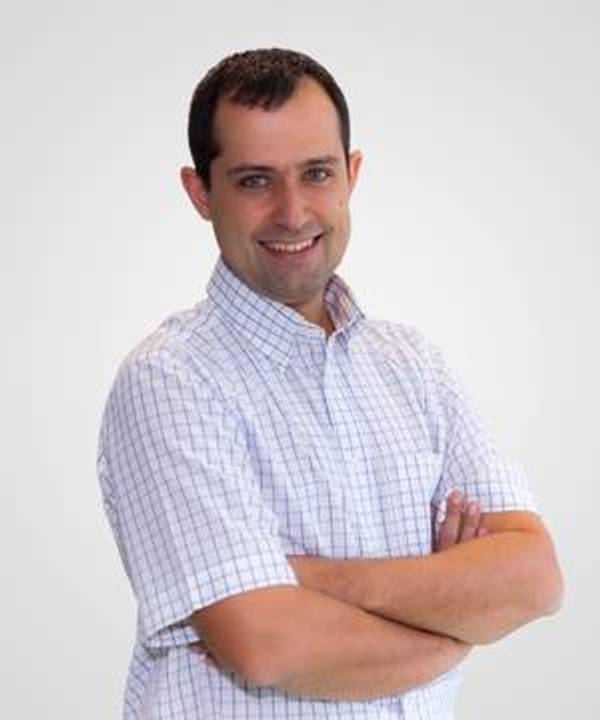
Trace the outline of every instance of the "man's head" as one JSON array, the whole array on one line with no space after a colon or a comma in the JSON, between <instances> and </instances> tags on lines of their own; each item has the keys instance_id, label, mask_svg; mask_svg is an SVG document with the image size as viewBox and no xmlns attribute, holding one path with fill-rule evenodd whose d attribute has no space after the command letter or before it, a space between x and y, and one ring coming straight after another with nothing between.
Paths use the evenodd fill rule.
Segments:
<instances>
[{"instance_id":1,"label":"man's head","mask_svg":"<svg viewBox=\"0 0 600 720\"><path fill-rule=\"evenodd\" d=\"M247 107L259 107L265 110L276 109L285 103L294 92L301 78L313 78L330 97L338 116L341 140L346 160L349 160L350 132L350 122L348 108L343 93L330 73L322 66L307 55L290 50L270 49L246 51L234 54L224 59L210 70L196 87L191 103L188 121L188 141L196 171L208 190L211 184L210 171L212 160L220 154L220 145L215 129L214 117L219 100L224 97Z\"/></svg>"},{"instance_id":2,"label":"man's head","mask_svg":"<svg viewBox=\"0 0 600 720\"><path fill-rule=\"evenodd\" d=\"M360 153L349 153L349 116L343 94L329 73L316 62L302 54L282 49L250 51L233 55L212 68L197 87L192 100L188 126L189 144L196 169L182 168L182 182L200 215L211 222L224 260L241 279L257 291L296 308L308 318L318 322L315 312L322 307L323 289L343 255L350 232L348 202L360 165Z\"/></svg>"}]
</instances>

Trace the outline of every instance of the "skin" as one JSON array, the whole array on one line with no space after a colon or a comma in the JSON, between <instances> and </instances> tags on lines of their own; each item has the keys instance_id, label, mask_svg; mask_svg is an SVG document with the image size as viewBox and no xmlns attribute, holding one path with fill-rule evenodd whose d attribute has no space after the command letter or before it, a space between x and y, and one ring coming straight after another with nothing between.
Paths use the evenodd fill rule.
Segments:
<instances>
[{"instance_id":1,"label":"skin","mask_svg":"<svg viewBox=\"0 0 600 720\"><path fill-rule=\"evenodd\" d=\"M183 186L201 217L211 222L223 259L234 273L254 290L296 310L309 322L320 325L328 335L333 329L324 304L324 289L343 257L350 235L349 199L358 177L361 160L360 151L354 151L346 164L335 107L326 93L314 80L306 78L300 81L294 95L278 108L269 112L220 99L215 116L216 135L222 152L211 164L211 187L209 191L192 167L184 167L180 173ZM294 244L319 235L323 236L308 254L275 256L264 247L276 243Z\"/></svg>"},{"instance_id":2,"label":"skin","mask_svg":"<svg viewBox=\"0 0 600 720\"><path fill-rule=\"evenodd\" d=\"M497 640L528 622L559 610L563 590L563 582L551 539L540 519L531 512L503 512L482 514L477 503L470 502L456 490L450 497L447 516L438 535L435 553L420 557L340 560L294 556L288 558L303 586L332 596L383 617L425 630L450 636L471 644L486 644Z\"/></svg>"},{"instance_id":3,"label":"skin","mask_svg":"<svg viewBox=\"0 0 600 720\"><path fill-rule=\"evenodd\" d=\"M435 550L439 552L447 549L460 542L464 542L479 537L484 537L488 532L486 527L481 524L482 518L481 510L477 502L469 502L460 491L453 491L448 498L447 514L435 540Z\"/></svg>"},{"instance_id":4,"label":"skin","mask_svg":"<svg viewBox=\"0 0 600 720\"><path fill-rule=\"evenodd\" d=\"M194 613L191 622L203 636L203 642L192 646L205 662L239 674L251 685L275 687L298 696L343 701L372 699L412 689L449 670L468 655L472 646L467 643L393 622L322 592L312 591L307 581L304 588L280 587L263 589L234 596ZM455 493L438 537L438 548L448 549L486 534L479 522L481 515L476 504L467 504L460 493Z\"/></svg>"}]
</instances>

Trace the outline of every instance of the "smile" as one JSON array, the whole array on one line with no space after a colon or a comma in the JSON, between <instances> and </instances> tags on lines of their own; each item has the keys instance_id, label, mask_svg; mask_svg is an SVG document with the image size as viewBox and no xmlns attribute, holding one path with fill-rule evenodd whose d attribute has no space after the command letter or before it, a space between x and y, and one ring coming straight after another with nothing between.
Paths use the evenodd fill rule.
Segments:
<instances>
[{"instance_id":1,"label":"smile","mask_svg":"<svg viewBox=\"0 0 600 720\"><path fill-rule=\"evenodd\" d=\"M322 233L308 240L293 244L287 243L263 243L262 245L265 249L274 254L282 254L293 255L303 253L308 251L314 247L323 235Z\"/></svg>"}]
</instances>

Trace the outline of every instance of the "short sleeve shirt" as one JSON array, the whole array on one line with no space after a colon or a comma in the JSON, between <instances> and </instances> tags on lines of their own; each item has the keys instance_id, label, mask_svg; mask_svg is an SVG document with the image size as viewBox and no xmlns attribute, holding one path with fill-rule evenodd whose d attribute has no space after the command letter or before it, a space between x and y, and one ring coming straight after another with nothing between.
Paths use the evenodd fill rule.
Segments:
<instances>
[{"instance_id":1,"label":"short sleeve shirt","mask_svg":"<svg viewBox=\"0 0 600 720\"><path fill-rule=\"evenodd\" d=\"M190 310L172 315L122 362L104 410L98 457L98 471L105 510L138 605L137 630L125 695L124 720L340 718L451 719L459 669L412 691L364 702L337 702L299 697L273 688L255 688L210 663L189 648L200 639L188 620L193 612L234 594L269 586L298 584L285 555L308 554L335 558L417 556L431 553L434 528L443 520L448 493L458 487L486 511L535 510L521 467L498 454L458 376L449 368L441 352L411 326L366 318L346 284L335 274L326 288L325 301L335 329L329 337L297 312L249 289L220 258L209 283L207 297Z\"/></svg>"}]
</instances>

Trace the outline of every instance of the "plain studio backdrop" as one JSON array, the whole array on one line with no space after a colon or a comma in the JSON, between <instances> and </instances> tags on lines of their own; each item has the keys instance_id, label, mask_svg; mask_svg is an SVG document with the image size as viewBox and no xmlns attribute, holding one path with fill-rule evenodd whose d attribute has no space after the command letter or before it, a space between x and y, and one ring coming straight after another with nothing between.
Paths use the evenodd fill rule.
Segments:
<instances>
[{"instance_id":1,"label":"plain studio backdrop","mask_svg":"<svg viewBox=\"0 0 600 720\"><path fill-rule=\"evenodd\" d=\"M596 690L598 624L597 534L593 526L598 514L597 429L599 347L598 318L599 23L598 5L590 1L319 3L95 3L60 1L48 4L25 2L2 9L1 258L2 304L2 495L1 499L3 636L1 718L100 720L119 717L135 626L135 605L103 513L94 467L101 411L118 365L129 350L172 312L200 301L217 255L211 227L198 219L178 183L179 166L189 161L185 135L188 105L194 86L208 68L233 50L277 46L307 51L329 67L347 94L353 123L352 144L365 152L363 172L352 202L353 236L341 271L370 315L415 325L442 347L467 384L503 452L524 462L544 516L555 537L568 585L562 614L535 623L497 644L472 652L459 702L459 720L599 718L600 706Z\"/></svg>"}]
</instances>

